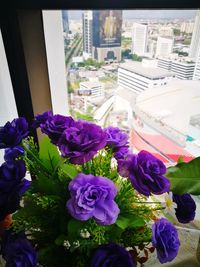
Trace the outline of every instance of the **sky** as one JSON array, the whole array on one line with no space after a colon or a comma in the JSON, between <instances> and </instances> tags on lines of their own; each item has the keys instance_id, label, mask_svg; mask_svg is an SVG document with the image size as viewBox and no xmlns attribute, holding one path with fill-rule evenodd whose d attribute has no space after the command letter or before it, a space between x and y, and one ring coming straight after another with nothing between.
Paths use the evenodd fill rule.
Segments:
<instances>
[{"instance_id":1,"label":"sky","mask_svg":"<svg viewBox=\"0 0 200 267\"><path fill-rule=\"evenodd\" d=\"M123 13L123 18L126 19L130 19L139 18L144 19L142 18L151 19L153 18L158 19L177 19L182 19L180 18L187 19L194 18L196 13L196 10L124 10ZM74 19L72 20L81 19L81 17L82 11L78 10L76 11L69 11L69 19Z\"/></svg>"}]
</instances>

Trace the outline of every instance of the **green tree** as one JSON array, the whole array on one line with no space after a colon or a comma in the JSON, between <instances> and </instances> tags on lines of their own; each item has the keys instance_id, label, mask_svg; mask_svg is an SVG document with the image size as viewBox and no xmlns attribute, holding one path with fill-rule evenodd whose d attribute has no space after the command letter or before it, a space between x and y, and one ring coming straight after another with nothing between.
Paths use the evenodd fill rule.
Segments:
<instances>
[{"instance_id":1,"label":"green tree","mask_svg":"<svg viewBox=\"0 0 200 267\"><path fill-rule=\"evenodd\" d=\"M178 29L174 28L173 31L174 35L176 36L180 36L180 29Z\"/></svg>"},{"instance_id":2,"label":"green tree","mask_svg":"<svg viewBox=\"0 0 200 267\"><path fill-rule=\"evenodd\" d=\"M142 57L141 57L136 54L132 54L131 57L131 58L133 61L137 61L141 62L142 61Z\"/></svg>"}]
</instances>

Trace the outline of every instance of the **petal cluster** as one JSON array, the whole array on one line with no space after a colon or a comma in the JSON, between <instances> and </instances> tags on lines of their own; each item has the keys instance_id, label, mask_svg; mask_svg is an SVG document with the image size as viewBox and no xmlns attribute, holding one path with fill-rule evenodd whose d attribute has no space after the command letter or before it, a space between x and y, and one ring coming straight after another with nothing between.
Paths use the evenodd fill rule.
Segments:
<instances>
[{"instance_id":1,"label":"petal cluster","mask_svg":"<svg viewBox=\"0 0 200 267\"><path fill-rule=\"evenodd\" d=\"M114 200L117 193L117 190L115 185L112 181L107 178L99 176L87 175L80 173L77 177L72 180L69 185L69 190L71 194L71 198L68 201L66 206L71 216L78 220L86 221L91 218L94 218L98 224L105 225L109 225L115 223L119 213L120 212L118 206Z\"/></svg>"}]
</instances>

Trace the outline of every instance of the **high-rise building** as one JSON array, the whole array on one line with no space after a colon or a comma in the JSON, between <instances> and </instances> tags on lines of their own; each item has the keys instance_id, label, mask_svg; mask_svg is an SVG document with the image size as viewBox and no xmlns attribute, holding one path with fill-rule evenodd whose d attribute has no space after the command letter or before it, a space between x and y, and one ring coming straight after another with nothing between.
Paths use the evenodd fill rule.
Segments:
<instances>
[{"instance_id":1,"label":"high-rise building","mask_svg":"<svg viewBox=\"0 0 200 267\"><path fill-rule=\"evenodd\" d=\"M173 38L161 37L159 36L157 40L156 55L156 57L163 56L169 56L170 53L171 55L173 48L174 40Z\"/></svg>"},{"instance_id":2,"label":"high-rise building","mask_svg":"<svg viewBox=\"0 0 200 267\"><path fill-rule=\"evenodd\" d=\"M86 57L91 57L92 55L92 11L84 11L82 16L83 30L83 56Z\"/></svg>"},{"instance_id":3,"label":"high-rise building","mask_svg":"<svg viewBox=\"0 0 200 267\"><path fill-rule=\"evenodd\" d=\"M159 31L159 35L163 37L165 36L168 37L173 37L174 34L173 31L172 27L166 26L164 26L160 28Z\"/></svg>"},{"instance_id":4,"label":"high-rise building","mask_svg":"<svg viewBox=\"0 0 200 267\"><path fill-rule=\"evenodd\" d=\"M200 80L200 50L199 48L198 58L197 56L195 67L193 78L193 80Z\"/></svg>"},{"instance_id":5,"label":"high-rise building","mask_svg":"<svg viewBox=\"0 0 200 267\"><path fill-rule=\"evenodd\" d=\"M191 34L193 32L194 26L194 22L183 22L181 25L180 31L183 33Z\"/></svg>"},{"instance_id":6,"label":"high-rise building","mask_svg":"<svg viewBox=\"0 0 200 267\"><path fill-rule=\"evenodd\" d=\"M111 62L115 61L116 62L121 60L121 40L122 18L122 11L118 10L95 10L97 11L93 11L93 43L92 54L93 58L99 61L99 62L104 61Z\"/></svg>"},{"instance_id":7,"label":"high-rise building","mask_svg":"<svg viewBox=\"0 0 200 267\"><path fill-rule=\"evenodd\" d=\"M195 59L196 61L196 57L197 58L200 45L200 10L198 10L196 15L194 27L190 49L189 55L190 57Z\"/></svg>"},{"instance_id":8,"label":"high-rise building","mask_svg":"<svg viewBox=\"0 0 200 267\"><path fill-rule=\"evenodd\" d=\"M148 26L147 24L143 24L135 23L133 27L132 44L132 53L137 55L142 56L147 52L147 40L148 30Z\"/></svg>"},{"instance_id":9,"label":"high-rise building","mask_svg":"<svg viewBox=\"0 0 200 267\"><path fill-rule=\"evenodd\" d=\"M187 59L181 58L174 60L172 60L168 58L158 58L158 67L164 69L172 71L175 74L176 78L186 80L192 80L195 66L195 63L186 58Z\"/></svg>"},{"instance_id":10,"label":"high-rise building","mask_svg":"<svg viewBox=\"0 0 200 267\"><path fill-rule=\"evenodd\" d=\"M62 16L63 26L63 30L66 34L67 35L69 31L69 26L68 15L68 11L66 10L62 10Z\"/></svg>"}]
</instances>

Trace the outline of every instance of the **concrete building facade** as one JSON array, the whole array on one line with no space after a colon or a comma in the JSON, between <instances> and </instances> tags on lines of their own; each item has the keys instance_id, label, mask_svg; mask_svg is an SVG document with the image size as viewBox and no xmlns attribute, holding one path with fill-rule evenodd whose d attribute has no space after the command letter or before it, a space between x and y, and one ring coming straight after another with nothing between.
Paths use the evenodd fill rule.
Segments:
<instances>
[{"instance_id":1,"label":"concrete building facade","mask_svg":"<svg viewBox=\"0 0 200 267\"><path fill-rule=\"evenodd\" d=\"M142 56L147 52L147 44L148 30L148 26L147 24L143 24L135 23L133 27L132 44L132 53L137 55Z\"/></svg>"},{"instance_id":2,"label":"concrete building facade","mask_svg":"<svg viewBox=\"0 0 200 267\"><path fill-rule=\"evenodd\" d=\"M156 55L156 57L163 56L168 56L171 52L172 54L173 48L174 40L173 38L161 37L159 36L157 40Z\"/></svg>"},{"instance_id":3,"label":"concrete building facade","mask_svg":"<svg viewBox=\"0 0 200 267\"><path fill-rule=\"evenodd\" d=\"M193 31L191 43L189 55L190 57L195 59L196 60L200 46L200 10L198 10L196 16L195 20L194 29Z\"/></svg>"},{"instance_id":4,"label":"concrete building facade","mask_svg":"<svg viewBox=\"0 0 200 267\"><path fill-rule=\"evenodd\" d=\"M86 57L91 57L92 55L92 11L84 11L82 16L83 32L83 55Z\"/></svg>"},{"instance_id":5,"label":"concrete building facade","mask_svg":"<svg viewBox=\"0 0 200 267\"><path fill-rule=\"evenodd\" d=\"M126 88L132 91L137 94L138 94L148 89L166 85L167 84L169 80L173 79L175 76L174 74L168 71L163 70L157 67L148 65L143 63L144 62L130 62L126 63L121 63L118 69L118 85L122 87Z\"/></svg>"}]
</instances>

